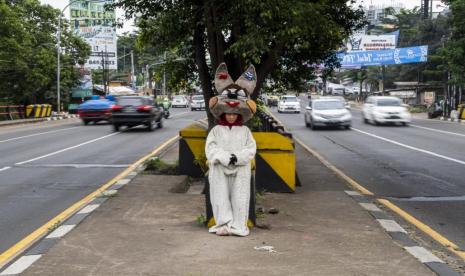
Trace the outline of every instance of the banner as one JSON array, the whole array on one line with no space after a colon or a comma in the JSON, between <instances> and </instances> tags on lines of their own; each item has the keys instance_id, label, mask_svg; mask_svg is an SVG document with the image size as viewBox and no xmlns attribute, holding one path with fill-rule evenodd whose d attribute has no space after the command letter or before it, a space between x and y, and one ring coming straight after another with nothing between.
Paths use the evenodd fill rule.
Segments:
<instances>
[{"instance_id":1,"label":"banner","mask_svg":"<svg viewBox=\"0 0 465 276\"><path fill-rule=\"evenodd\" d=\"M370 51L358 52L354 52L340 53L337 55L339 60L340 60L341 68L358 68L364 66L373 66L390 65L410 63L425 62L427 61L428 49L428 45L411 47L402 48L398 48L391 50Z\"/></svg>"},{"instance_id":2,"label":"banner","mask_svg":"<svg viewBox=\"0 0 465 276\"><path fill-rule=\"evenodd\" d=\"M384 35L355 35L349 38L348 42L346 46L348 52L357 51L371 51L376 50L395 49L397 40L395 34L388 34Z\"/></svg>"},{"instance_id":3,"label":"banner","mask_svg":"<svg viewBox=\"0 0 465 276\"><path fill-rule=\"evenodd\" d=\"M70 24L72 25L74 33L85 40L91 47L91 55L85 65L85 68L92 69L103 69L103 64L106 69L117 69L117 51L116 40L117 42L115 20L116 18L115 11L105 11L104 5L113 3L113 0L107 0L99 2L81 1L75 1L71 0L70 11Z\"/></svg>"}]
</instances>

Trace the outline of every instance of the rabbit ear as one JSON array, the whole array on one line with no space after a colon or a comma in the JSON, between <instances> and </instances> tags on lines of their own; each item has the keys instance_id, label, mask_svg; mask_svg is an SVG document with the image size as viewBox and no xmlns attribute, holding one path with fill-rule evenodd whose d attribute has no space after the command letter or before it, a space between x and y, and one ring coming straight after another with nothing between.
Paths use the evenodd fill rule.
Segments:
<instances>
[{"instance_id":1,"label":"rabbit ear","mask_svg":"<svg viewBox=\"0 0 465 276\"><path fill-rule=\"evenodd\" d=\"M218 67L215 74L215 81L214 79L216 91L220 94L226 87L234 83L230 75L229 75L227 67L225 63L221 63Z\"/></svg>"},{"instance_id":2,"label":"rabbit ear","mask_svg":"<svg viewBox=\"0 0 465 276\"><path fill-rule=\"evenodd\" d=\"M235 83L247 91L249 95L252 94L256 86L257 78L255 67L252 65L250 65L247 70L243 73Z\"/></svg>"}]
</instances>

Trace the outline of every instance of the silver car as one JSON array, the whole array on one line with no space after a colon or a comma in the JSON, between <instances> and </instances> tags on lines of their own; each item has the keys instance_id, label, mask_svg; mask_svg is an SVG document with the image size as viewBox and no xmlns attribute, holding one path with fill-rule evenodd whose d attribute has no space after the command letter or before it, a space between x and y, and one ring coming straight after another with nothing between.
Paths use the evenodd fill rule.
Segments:
<instances>
[{"instance_id":1,"label":"silver car","mask_svg":"<svg viewBox=\"0 0 465 276\"><path fill-rule=\"evenodd\" d=\"M306 127L311 127L312 131L318 127L341 126L345 127L346 129L350 129L351 126L352 116L349 110L346 106L345 101L335 98L319 98L311 101L307 107L304 115Z\"/></svg>"}]
</instances>

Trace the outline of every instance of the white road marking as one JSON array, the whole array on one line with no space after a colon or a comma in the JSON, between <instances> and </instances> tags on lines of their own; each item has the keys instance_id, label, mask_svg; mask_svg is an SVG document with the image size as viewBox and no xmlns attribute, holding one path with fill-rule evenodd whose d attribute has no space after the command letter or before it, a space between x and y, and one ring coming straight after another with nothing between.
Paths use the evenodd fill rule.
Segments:
<instances>
[{"instance_id":1,"label":"white road marking","mask_svg":"<svg viewBox=\"0 0 465 276\"><path fill-rule=\"evenodd\" d=\"M1 167L0 172L3 171L10 169L12 167L7 166L2 168Z\"/></svg>"},{"instance_id":2,"label":"white road marking","mask_svg":"<svg viewBox=\"0 0 465 276\"><path fill-rule=\"evenodd\" d=\"M1 275L15 275L19 274L23 272L35 262L40 259L42 255L27 255L29 256L24 256L20 258L11 265L1 273L0 274Z\"/></svg>"},{"instance_id":3,"label":"white road marking","mask_svg":"<svg viewBox=\"0 0 465 276\"><path fill-rule=\"evenodd\" d=\"M79 125L78 127L74 127L62 129L51 131L43 132L29 135L12 138L4 140L1 140L0 143L8 142L22 139L32 137L41 135L45 134L54 133L58 132L73 129L81 127Z\"/></svg>"},{"instance_id":4,"label":"white road marking","mask_svg":"<svg viewBox=\"0 0 465 276\"><path fill-rule=\"evenodd\" d=\"M119 134L121 133L119 132L115 132L117 133L114 133L97 138L80 144L70 147L53 152L48 154L31 159L24 161L16 163L14 164L17 165L21 165L35 161L41 159L58 154L75 148L103 139Z\"/></svg>"},{"instance_id":5,"label":"white road marking","mask_svg":"<svg viewBox=\"0 0 465 276\"><path fill-rule=\"evenodd\" d=\"M401 227L398 223L393 220L379 219L377 219L377 220L384 229L388 232L398 232L407 233L406 230Z\"/></svg>"},{"instance_id":6,"label":"white road marking","mask_svg":"<svg viewBox=\"0 0 465 276\"><path fill-rule=\"evenodd\" d=\"M359 192L355 191L346 190L345 193L351 196L361 196L361 194Z\"/></svg>"},{"instance_id":7,"label":"white road marking","mask_svg":"<svg viewBox=\"0 0 465 276\"><path fill-rule=\"evenodd\" d=\"M386 138L367 132L354 128L351 129L361 133L390 143L403 147L416 151L431 155L437 157L450 161L463 165L465 165L465 161L453 158L439 154L426 150L407 145L390 139Z\"/></svg>"},{"instance_id":8,"label":"white road marking","mask_svg":"<svg viewBox=\"0 0 465 276\"><path fill-rule=\"evenodd\" d=\"M127 184L132 180L128 179L122 179L120 180L114 184L118 185L125 185Z\"/></svg>"},{"instance_id":9,"label":"white road marking","mask_svg":"<svg viewBox=\"0 0 465 276\"><path fill-rule=\"evenodd\" d=\"M410 126L418 128L432 131L441 133L454 135L458 136L465 137L465 134L463 134L452 132L440 130L426 127L416 125L412 124Z\"/></svg>"},{"instance_id":10,"label":"white road marking","mask_svg":"<svg viewBox=\"0 0 465 276\"><path fill-rule=\"evenodd\" d=\"M421 262L423 263L432 262L444 263L443 261L434 255L429 251L422 247L417 246L413 246L411 247L405 247L403 248L407 251Z\"/></svg>"},{"instance_id":11,"label":"white road marking","mask_svg":"<svg viewBox=\"0 0 465 276\"><path fill-rule=\"evenodd\" d=\"M371 203L359 203L363 208L369 211L379 212L381 211L375 204Z\"/></svg>"},{"instance_id":12,"label":"white road marking","mask_svg":"<svg viewBox=\"0 0 465 276\"><path fill-rule=\"evenodd\" d=\"M78 212L77 214L87 214L92 212L100 206L100 204L92 204L88 205Z\"/></svg>"},{"instance_id":13,"label":"white road marking","mask_svg":"<svg viewBox=\"0 0 465 276\"><path fill-rule=\"evenodd\" d=\"M46 237L47 239L56 238L60 238L62 237L72 230L76 225L61 225Z\"/></svg>"}]
</instances>

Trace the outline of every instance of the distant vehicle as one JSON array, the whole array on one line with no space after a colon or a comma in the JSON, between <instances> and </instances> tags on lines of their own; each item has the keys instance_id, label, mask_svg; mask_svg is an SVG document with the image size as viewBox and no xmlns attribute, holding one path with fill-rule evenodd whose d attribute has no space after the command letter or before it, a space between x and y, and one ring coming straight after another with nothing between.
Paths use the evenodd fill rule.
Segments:
<instances>
[{"instance_id":1,"label":"distant vehicle","mask_svg":"<svg viewBox=\"0 0 465 276\"><path fill-rule=\"evenodd\" d=\"M386 96L370 96L366 100L362 110L364 122L369 123L371 122L375 124L396 123L400 123L405 126L411 122L411 115L407 108L407 105L404 105L400 99L396 97Z\"/></svg>"},{"instance_id":2,"label":"distant vehicle","mask_svg":"<svg viewBox=\"0 0 465 276\"><path fill-rule=\"evenodd\" d=\"M343 85L332 83L328 83L327 88L327 90L328 94L332 95L341 96L345 96L348 89L346 89Z\"/></svg>"},{"instance_id":3,"label":"distant vehicle","mask_svg":"<svg viewBox=\"0 0 465 276\"><path fill-rule=\"evenodd\" d=\"M140 125L145 125L149 131L153 131L156 127L161 128L163 125L163 108L157 104L154 103L153 98L142 96L122 96L117 99L116 104L112 108L112 121L115 131L119 131L121 126L125 126L130 127Z\"/></svg>"},{"instance_id":4,"label":"distant vehicle","mask_svg":"<svg viewBox=\"0 0 465 276\"><path fill-rule=\"evenodd\" d=\"M192 95L191 107L191 111L198 110L204 110L206 109L205 104L204 96L202 95L194 95L193 97Z\"/></svg>"},{"instance_id":5,"label":"distant vehicle","mask_svg":"<svg viewBox=\"0 0 465 276\"><path fill-rule=\"evenodd\" d=\"M181 95L176 95L178 96L174 96L172 102L171 100L171 105L173 108L176 107L183 107L185 108L189 106L189 103L186 97Z\"/></svg>"},{"instance_id":6,"label":"distant vehicle","mask_svg":"<svg viewBox=\"0 0 465 276\"><path fill-rule=\"evenodd\" d=\"M279 97L275 95L270 95L268 98L267 104L269 105L267 106L276 106L278 105Z\"/></svg>"},{"instance_id":7,"label":"distant vehicle","mask_svg":"<svg viewBox=\"0 0 465 276\"><path fill-rule=\"evenodd\" d=\"M304 115L306 127L311 127L312 131L318 127L338 126L342 126L346 128L346 129L350 129L351 125L352 116L349 110L346 108L345 101L334 97L324 97L312 100L307 107Z\"/></svg>"},{"instance_id":8,"label":"distant vehicle","mask_svg":"<svg viewBox=\"0 0 465 276\"><path fill-rule=\"evenodd\" d=\"M296 96L292 95L286 95L281 97L278 103L278 111L279 113L283 112L287 112L300 113L301 109L299 100Z\"/></svg>"},{"instance_id":9,"label":"distant vehicle","mask_svg":"<svg viewBox=\"0 0 465 276\"><path fill-rule=\"evenodd\" d=\"M111 117L111 108L115 103L113 97L109 98L98 98L98 96L94 96L91 100L88 100L78 106L78 114L82 121L84 125L88 125L89 122L93 122L96 123L100 121L110 121Z\"/></svg>"}]
</instances>

